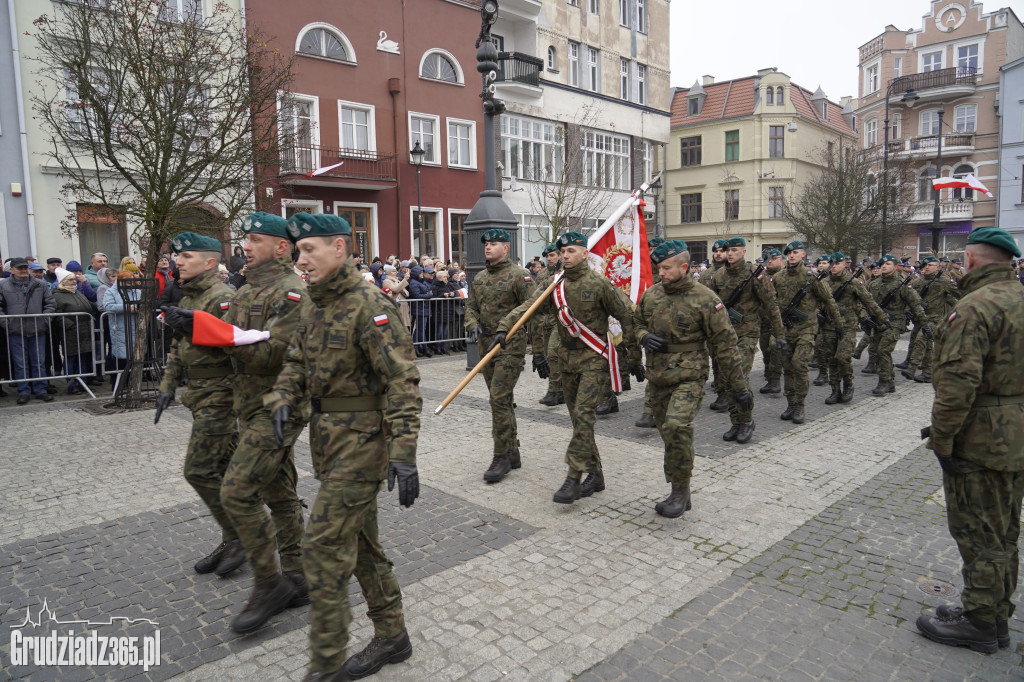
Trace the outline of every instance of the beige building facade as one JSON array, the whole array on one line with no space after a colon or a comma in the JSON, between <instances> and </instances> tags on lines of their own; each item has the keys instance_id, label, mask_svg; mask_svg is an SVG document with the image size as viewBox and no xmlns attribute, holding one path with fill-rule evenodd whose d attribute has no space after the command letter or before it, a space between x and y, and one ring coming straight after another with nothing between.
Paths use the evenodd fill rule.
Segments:
<instances>
[{"instance_id":1,"label":"beige building facade","mask_svg":"<svg viewBox=\"0 0 1024 682\"><path fill-rule=\"evenodd\" d=\"M891 248L894 254L920 258L933 252L951 257L961 256L970 230L996 224L996 198L962 188L939 192L939 230L934 230L933 213L936 198L930 183L941 165L941 177L973 175L996 194L999 171L999 105L1004 98L1020 99L1023 93L1000 93L1000 67L1024 56L1024 27L1011 9L1003 8L985 13L981 2L932 0L919 29L902 31L891 25L859 48L859 106L856 111L859 124L859 148L875 155L881 168L887 141L888 159L908 162L912 168L915 204L910 226ZM888 126L885 119L888 94Z\"/></svg>"},{"instance_id":2,"label":"beige building facade","mask_svg":"<svg viewBox=\"0 0 1024 682\"><path fill-rule=\"evenodd\" d=\"M707 260L713 241L730 236L745 237L750 260L759 257L765 248L780 247L797 236L782 218L782 203L799 191L800 185L819 171L826 156L856 143L852 105L847 97L840 104L829 100L820 88L814 93L792 82L786 74L775 68L767 68L750 77L718 83L711 76L673 93L671 131L664 176L666 237L686 240L695 261Z\"/></svg>"}]
</instances>

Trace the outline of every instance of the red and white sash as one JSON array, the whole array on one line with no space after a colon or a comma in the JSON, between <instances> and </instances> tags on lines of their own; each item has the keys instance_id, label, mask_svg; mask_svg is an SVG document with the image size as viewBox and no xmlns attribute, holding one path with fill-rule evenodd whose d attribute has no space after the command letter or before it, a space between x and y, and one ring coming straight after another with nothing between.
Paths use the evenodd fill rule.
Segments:
<instances>
[{"instance_id":1,"label":"red and white sash","mask_svg":"<svg viewBox=\"0 0 1024 682\"><path fill-rule=\"evenodd\" d=\"M578 339L595 352L607 359L610 373L612 392L618 392L622 391L622 380L619 368L618 358L612 342L612 336L610 331L607 335L607 345L602 337L574 317L566 302L564 287L564 279L560 277L559 282L554 291L553 295L557 311L558 320L572 337Z\"/></svg>"}]
</instances>

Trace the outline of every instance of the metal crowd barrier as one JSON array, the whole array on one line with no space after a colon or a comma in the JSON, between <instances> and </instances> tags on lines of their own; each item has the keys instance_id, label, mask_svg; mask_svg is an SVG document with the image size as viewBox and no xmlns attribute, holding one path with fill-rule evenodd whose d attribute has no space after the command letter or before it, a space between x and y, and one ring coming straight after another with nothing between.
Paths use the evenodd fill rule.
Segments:
<instances>
[{"instance_id":1,"label":"metal crowd barrier","mask_svg":"<svg viewBox=\"0 0 1024 682\"><path fill-rule=\"evenodd\" d=\"M429 350L462 350L467 339L464 322L466 300L460 297L446 298L416 299L401 300L398 304L403 321L413 337L413 345L418 349L425 348Z\"/></svg>"},{"instance_id":2,"label":"metal crowd barrier","mask_svg":"<svg viewBox=\"0 0 1024 682\"><path fill-rule=\"evenodd\" d=\"M44 382L56 379L73 380L93 398L96 397L83 379L94 376L98 365L103 360L96 357L97 337L94 317L89 312L0 315L0 363L4 366L7 379L0 378L0 385L9 384ZM83 349L81 342L81 333L87 330L89 342ZM76 351L68 353L70 339L75 339ZM18 373L23 374L23 378L15 378Z\"/></svg>"},{"instance_id":3,"label":"metal crowd barrier","mask_svg":"<svg viewBox=\"0 0 1024 682\"><path fill-rule=\"evenodd\" d=\"M125 370L127 358L116 358L112 346L111 324L126 324L126 356L130 354L130 349L134 343L134 331L137 327L138 311L113 313L105 310L100 316L99 330L100 334L99 347L105 350L103 374L117 376L111 391L116 394ZM147 345L145 362L147 366L157 366L162 371L166 366L166 359L170 343L164 344L164 325L155 319L150 326L151 333Z\"/></svg>"}]
</instances>

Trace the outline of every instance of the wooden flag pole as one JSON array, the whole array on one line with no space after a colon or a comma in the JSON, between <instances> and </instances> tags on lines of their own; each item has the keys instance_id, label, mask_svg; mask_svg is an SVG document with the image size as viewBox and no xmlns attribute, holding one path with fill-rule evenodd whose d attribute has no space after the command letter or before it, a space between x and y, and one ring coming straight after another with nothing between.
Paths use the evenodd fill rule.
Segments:
<instances>
[{"instance_id":1,"label":"wooden flag pole","mask_svg":"<svg viewBox=\"0 0 1024 682\"><path fill-rule=\"evenodd\" d=\"M502 346L496 346L489 351L440 404L435 410L435 415L439 415L500 350ZM522 316L508 331L506 339L511 338L543 303L554 290L561 278L560 275L550 284L525 312Z\"/></svg>"}]
</instances>

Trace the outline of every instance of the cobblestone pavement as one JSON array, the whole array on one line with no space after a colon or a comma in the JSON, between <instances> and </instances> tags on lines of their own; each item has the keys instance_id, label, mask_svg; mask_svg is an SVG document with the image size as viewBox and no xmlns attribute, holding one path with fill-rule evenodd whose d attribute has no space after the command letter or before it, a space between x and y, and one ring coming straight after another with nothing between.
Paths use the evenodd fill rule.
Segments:
<instances>
[{"instance_id":1,"label":"cobblestone pavement","mask_svg":"<svg viewBox=\"0 0 1024 682\"><path fill-rule=\"evenodd\" d=\"M920 444L917 430L927 421L932 389L898 379L897 393L881 399L868 395L876 379L858 373L856 398L850 405L823 406L829 387L813 388L807 402L808 423L796 426L777 418L786 405L782 397L755 395L756 436L747 446L721 441L729 417L703 409L696 423L695 507L680 520L662 519L652 508L666 493L658 432L632 426L642 409L643 383L619 397L620 413L598 419L597 438L605 466L608 490L570 506L554 505L550 497L565 475L564 450L571 432L565 407L545 408L537 403L546 386L526 369L516 394L523 467L495 486L481 481L492 453L486 387L478 378L439 416L433 409L465 373L465 356L420 361L425 401L419 456L423 494L411 510L398 507L394 494L381 493L381 536L402 585L414 656L377 674L384 680L811 679L1024 679L1024 622L1011 619L1012 648L989 656L932 644L918 635L912 621L961 587L957 550L946 532L938 466ZM60 620L150 619L162 636L160 665L153 667L11 666L11 635L0 638L0 678L63 679L299 680L306 669L308 608L291 609L248 637L236 637L228 626L252 588L248 570L225 579L196 575L190 566L220 540L212 521L180 474L190 415L176 406L154 427L151 411L96 416L81 401L14 407L12 398L0 399L0 437L6 456L0 460L0 630L44 635L53 624L17 628L45 604ZM352 649L361 648L373 633L354 583ZM316 493L305 439L297 449L300 495L308 501ZM101 634L152 634L154 625L119 623L94 628ZM758 364L751 383L761 385Z\"/></svg>"}]
</instances>

